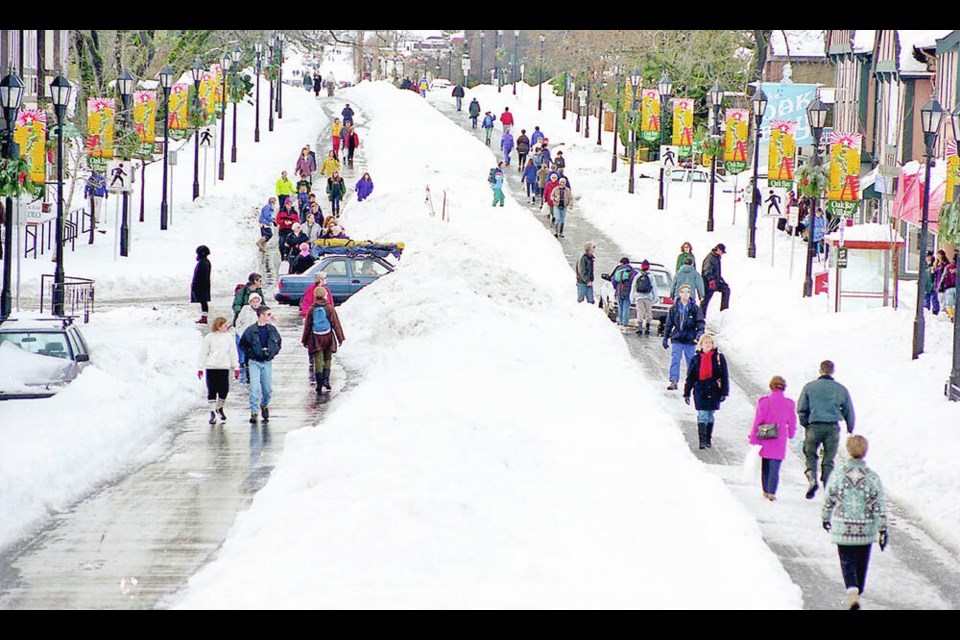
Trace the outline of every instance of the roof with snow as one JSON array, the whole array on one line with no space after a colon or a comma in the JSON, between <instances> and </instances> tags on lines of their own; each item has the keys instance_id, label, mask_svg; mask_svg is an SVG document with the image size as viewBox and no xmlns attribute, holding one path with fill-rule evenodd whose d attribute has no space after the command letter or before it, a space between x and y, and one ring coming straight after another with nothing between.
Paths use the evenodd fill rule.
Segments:
<instances>
[{"instance_id":1,"label":"roof with snow","mask_svg":"<svg viewBox=\"0 0 960 640\"><path fill-rule=\"evenodd\" d=\"M874 30L854 30L853 35L852 50L856 53L872 53L874 47L876 31Z\"/></svg>"},{"instance_id":2,"label":"roof with snow","mask_svg":"<svg viewBox=\"0 0 960 640\"><path fill-rule=\"evenodd\" d=\"M789 51L789 57L818 57L822 58L826 56L826 31L820 30L774 30L771 34L769 45L771 56L787 56Z\"/></svg>"},{"instance_id":3,"label":"roof with snow","mask_svg":"<svg viewBox=\"0 0 960 640\"><path fill-rule=\"evenodd\" d=\"M845 247L857 249L889 248L890 245L895 244L901 245L905 243L904 239L891 225L873 223L848 226L842 226L825 237L826 241L834 245L842 243Z\"/></svg>"},{"instance_id":4,"label":"roof with snow","mask_svg":"<svg viewBox=\"0 0 960 640\"><path fill-rule=\"evenodd\" d=\"M942 38L951 33L952 29L942 30L898 30L897 33L900 45L899 68L900 73L928 73L927 65L914 56L914 47L935 47L937 39Z\"/></svg>"}]
</instances>

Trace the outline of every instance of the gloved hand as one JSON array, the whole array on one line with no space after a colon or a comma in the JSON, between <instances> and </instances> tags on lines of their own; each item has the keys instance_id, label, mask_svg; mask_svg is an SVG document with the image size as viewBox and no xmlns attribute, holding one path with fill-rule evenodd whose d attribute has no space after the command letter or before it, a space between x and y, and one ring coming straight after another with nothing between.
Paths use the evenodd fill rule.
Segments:
<instances>
[{"instance_id":1,"label":"gloved hand","mask_svg":"<svg viewBox=\"0 0 960 640\"><path fill-rule=\"evenodd\" d=\"M663 342L662 340L662 345L664 349L669 349L668 337L664 337Z\"/></svg>"},{"instance_id":2,"label":"gloved hand","mask_svg":"<svg viewBox=\"0 0 960 640\"><path fill-rule=\"evenodd\" d=\"M853 433L853 427L848 426L847 429L848 435L852 435Z\"/></svg>"},{"instance_id":3,"label":"gloved hand","mask_svg":"<svg viewBox=\"0 0 960 640\"><path fill-rule=\"evenodd\" d=\"M691 401L691 399L689 395L683 397L685 404L690 405Z\"/></svg>"},{"instance_id":4,"label":"gloved hand","mask_svg":"<svg viewBox=\"0 0 960 640\"><path fill-rule=\"evenodd\" d=\"M727 396L721 396L719 400L720 403L723 403L727 398Z\"/></svg>"},{"instance_id":5,"label":"gloved hand","mask_svg":"<svg viewBox=\"0 0 960 640\"><path fill-rule=\"evenodd\" d=\"M715 279L710 279L708 282L708 288L712 290L716 290L716 285L717 283Z\"/></svg>"},{"instance_id":6,"label":"gloved hand","mask_svg":"<svg viewBox=\"0 0 960 640\"><path fill-rule=\"evenodd\" d=\"M879 546L882 552L887 545L888 541L888 535L886 530L884 530L879 532Z\"/></svg>"},{"instance_id":7,"label":"gloved hand","mask_svg":"<svg viewBox=\"0 0 960 640\"><path fill-rule=\"evenodd\" d=\"M830 521L823 521L822 524L823 529L828 532L831 530L832 526Z\"/></svg>"},{"instance_id":8,"label":"gloved hand","mask_svg":"<svg viewBox=\"0 0 960 640\"><path fill-rule=\"evenodd\" d=\"M240 376L240 371L239 369L235 369L234 372L234 378L238 380Z\"/></svg>"},{"instance_id":9,"label":"gloved hand","mask_svg":"<svg viewBox=\"0 0 960 640\"><path fill-rule=\"evenodd\" d=\"M202 379L203 375L203 370L198 370L197 375L198 379Z\"/></svg>"}]
</instances>

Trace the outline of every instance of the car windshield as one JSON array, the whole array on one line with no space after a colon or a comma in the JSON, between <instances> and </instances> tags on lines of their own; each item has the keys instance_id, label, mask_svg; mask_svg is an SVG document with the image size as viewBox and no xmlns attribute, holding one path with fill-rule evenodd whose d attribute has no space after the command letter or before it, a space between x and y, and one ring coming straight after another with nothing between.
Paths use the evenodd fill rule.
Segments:
<instances>
[{"instance_id":1,"label":"car windshield","mask_svg":"<svg viewBox=\"0 0 960 640\"><path fill-rule=\"evenodd\" d=\"M65 335L58 332L9 331L0 333L0 343L8 342L30 353L66 359L70 359L70 352Z\"/></svg>"}]
</instances>

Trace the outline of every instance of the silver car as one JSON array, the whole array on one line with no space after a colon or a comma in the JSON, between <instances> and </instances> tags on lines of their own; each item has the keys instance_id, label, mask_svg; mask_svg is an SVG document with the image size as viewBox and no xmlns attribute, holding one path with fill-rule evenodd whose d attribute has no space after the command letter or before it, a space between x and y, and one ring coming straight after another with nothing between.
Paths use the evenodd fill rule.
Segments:
<instances>
[{"instance_id":1,"label":"silver car","mask_svg":"<svg viewBox=\"0 0 960 640\"><path fill-rule=\"evenodd\" d=\"M673 284L673 276L669 269L658 263L649 263L648 273L653 279L659 298L653 305L652 310L653 319L658 322L657 335L662 335L667 314L674 301L670 296ZM611 282L609 273L601 273L601 279L606 281L600 285L599 296L599 304L606 312L611 321L617 322L619 317L618 300ZM631 304L629 325L637 326L637 310L635 304ZM630 262L631 266L639 272L641 262Z\"/></svg>"}]
</instances>

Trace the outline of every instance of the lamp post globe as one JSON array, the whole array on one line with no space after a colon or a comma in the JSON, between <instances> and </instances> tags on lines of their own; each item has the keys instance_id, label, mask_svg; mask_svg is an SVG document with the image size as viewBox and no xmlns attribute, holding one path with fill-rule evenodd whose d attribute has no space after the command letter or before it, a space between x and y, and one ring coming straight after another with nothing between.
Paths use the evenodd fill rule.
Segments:
<instances>
[{"instance_id":1,"label":"lamp post globe","mask_svg":"<svg viewBox=\"0 0 960 640\"><path fill-rule=\"evenodd\" d=\"M204 67L197 59L190 69L195 90L194 103L195 110L199 112L201 103L200 98L200 84L204 71ZM193 194L192 199L195 200L199 197L200 192L199 179L199 132L195 132L194 141L194 167Z\"/></svg>"}]
</instances>

